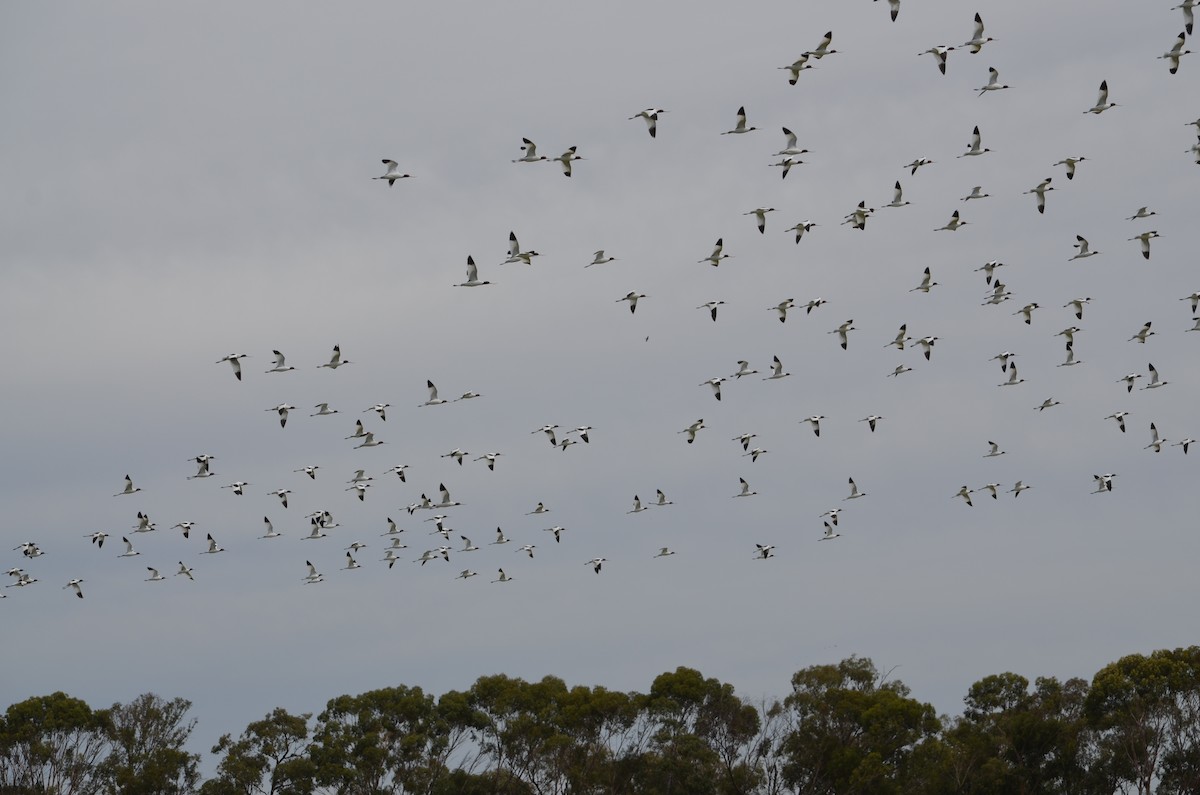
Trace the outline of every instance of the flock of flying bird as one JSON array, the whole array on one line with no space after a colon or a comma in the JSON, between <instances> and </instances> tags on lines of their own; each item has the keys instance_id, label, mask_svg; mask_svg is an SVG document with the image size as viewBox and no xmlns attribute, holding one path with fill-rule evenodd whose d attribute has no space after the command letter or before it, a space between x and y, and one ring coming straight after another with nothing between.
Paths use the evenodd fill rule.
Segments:
<instances>
[{"instance_id":1,"label":"flock of flying bird","mask_svg":"<svg viewBox=\"0 0 1200 795\"><path fill-rule=\"evenodd\" d=\"M422 567L485 551L469 537L451 526L451 512L459 503L442 480L433 499L426 494L401 509L412 522L432 523L434 530L413 533L388 516L382 527L381 542L366 543L356 540L338 550L339 569L351 572L372 564L394 568L398 562ZM344 439L356 449L377 447L391 442L381 432L392 404L381 402L365 407L336 407L324 402L315 404L308 416L324 422L342 421L340 415L374 415L366 422L358 416ZM177 530L185 541L197 523L183 520L162 531L145 511L138 510L134 524L124 531L95 530L84 535L100 553L113 550L104 544L110 535L120 539L118 558L142 557L131 537ZM774 355L769 369L761 373L747 360L738 360L736 371L702 380L697 386L709 388L716 401L723 400L722 386L756 375L763 381L778 381L791 376L779 355ZM27 541L14 548L24 560L6 570L10 580L4 590L38 584L37 561L48 553L40 541ZM962 50L978 55L991 42L980 14L975 14L972 38L957 46L935 45L918 55L933 55L939 74L946 75L951 52ZM410 466L404 463L369 475L365 467L352 472L343 490L364 503L372 486L386 479L407 483ZM513 164L558 163L566 177L573 177L573 164L584 160L573 144L555 158L538 154L537 144L525 137ZM849 210L841 224L863 232L878 211L908 206L901 181L895 180L891 201L876 209L864 201ZM548 424L529 432L543 435L552 447L563 452L578 444L591 445L591 426L583 425L567 428ZM818 44L785 67L789 83L795 86L815 63L836 54L831 30ZM1014 297L997 272L1005 263L990 260L977 268L986 286L982 306L997 306ZM1177 74L1193 24L1193 10L1200 0L1186 0L1178 7L1185 15L1185 28L1159 57L1167 62L1169 74ZM973 507L972 494L999 500L1002 492L1016 497L1034 486L1019 479L1009 489L994 481L973 489L966 483L949 496ZM1126 387L1125 393L1157 390L1170 384L1149 361L1144 372L1130 372L1115 381ZM932 363L938 336L911 337L905 322L885 346L905 351L916 347L925 360ZM783 127L784 146L773 156L783 158L771 166L781 168L781 178L787 178L791 169L804 163L799 157L808 153L792 130ZM295 558L297 581L308 585L324 582L326 577L314 560L329 560L325 547L314 545L315 551ZM298 538L317 541L335 536L331 531L341 526L329 509L323 508L307 515L308 532ZM782 324L789 320L789 312L802 310L809 316L829 302L822 298L800 301L790 298L765 308ZM476 455L457 447L440 455L452 464L479 463L494 471L504 454L495 450ZM419 410L476 400L484 395L471 389L453 398L442 398L434 381L426 380L427 399L415 405ZM181 558L174 573L158 564L145 566L147 582L160 583L180 576L190 581L202 575ZM1010 388L1027 382L1018 372L1017 353L1002 351L991 358L999 363L1004 379L996 386ZM508 549L528 559L537 558L538 544L513 542L499 526L485 547ZM1047 213L1047 194L1065 188L1046 175L1024 192L1032 197L1039 215ZM532 265L539 252L522 246L514 232L509 235L506 258L499 264ZM1166 446L1179 447L1185 455L1195 438L1169 439L1160 434L1155 422L1148 422L1150 442L1144 448L1157 454ZM1059 367L1072 367L1084 363L1076 357L1076 337L1084 330L1071 324L1053 336L1063 337L1064 359ZM212 466L217 456L203 452L187 458L196 468L186 479L202 481L219 476ZM655 499L645 501L633 494L629 515L663 509L674 504L660 488L655 490ZM771 451L756 444L757 433L743 433L731 439L753 463ZM644 122L651 139L658 139L660 121L668 110L649 107L627 118ZM824 530L818 541L840 538L839 517L844 508L834 507L819 515ZM978 125L958 158L981 157L991 152ZM1081 109L1084 114L1099 115L1119 106L1110 100L1108 82L1102 79L1094 106ZM848 319L827 330L844 352L851 348L854 319ZM1162 237L1156 229L1134 233L1127 241L1135 244L1143 259L1151 260L1151 241ZM979 97L1010 89L997 69L988 67L988 81L977 89ZM719 135L741 136L761 130L749 124L745 107L736 109L734 126ZM403 173L397 160L383 159L387 172L373 179L386 181L390 187L415 175ZM273 378L298 370L276 349L265 374ZM481 278L473 256L467 256L466 278L455 287L479 287L494 284ZM718 267L729 257L722 236L698 263ZM229 353L215 362L229 365L236 381L242 382L247 353ZM297 406L285 402L259 409L276 415L281 428L286 428ZM571 533L558 524L540 529L549 544L570 544ZM1132 335L1128 342L1145 345L1162 330L1147 320ZM752 218L760 234L766 234L768 215L778 211L773 207L756 207L743 214ZM1200 331L1200 290L1179 298L1191 308L1193 326L1185 331ZM1101 254L1082 236L1077 234L1070 262ZM1044 308L1038 302L1028 302L1011 314L1028 326ZM676 432L691 446L707 427L702 417ZM334 371L355 362L342 356L341 346L334 345L329 360L315 367ZM123 487L112 496L132 502L143 492L130 475L125 475ZM1052 165L1063 167L1066 180L1073 180L1085 156L1067 156ZM1094 494L1112 492L1117 473L1093 474ZM930 267L926 267L911 292L930 293L938 284ZM634 290L613 299L635 313L647 294ZM308 464L293 471L300 481L328 477L318 464ZM1061 306L1081 321L1091 297L1076 297ZM798 244L819 224L804 219L787 230ZM225 552L213 531L208 531L199 554L216 555ZM922 156L903 166L910 178L939 161ZM750 557L763 560L776 557L776 544L756 542ZM269 517L263 516L261 540L269 543L288 534L277 531ZM969 224L955 209L946 224L933 231L955 232ZM747 479L742 476L731 498L750 498L758 494ZM1157 216L1157 212L1143 205L1124 220L1135 224ZM850 476L844 501L852 502L868 496ZM242 497L254 483L236 479L220 486ZM991 196L976 185L961 199L964 207ZM716 322L724 300L715 300L696 306ZM886 417L872 413L856 420L867 424L868 433L875 433ZM824 415L815 414L800 420L819 438ZM1102 419L1113 420L1122 434L1131 411L1118 410ZM282 487L264 493L277 497L285 511L294 489ZM83 577L71 578L62 588L83 599ZM508 583L516 578L505 571L504 557L492 558L501 562L492 583ZM600 249L584 267L601 266L616 259ZM609 558L597 556L581 562L599 575ZM1054 397L1029 406L1041 414L1062 404ZM665 546L645 550L648 557L669 558L677 551ZM1006 453L998 443L989 440L983 458L996 458ZM540 521L551 509L539 501L527 514ZM369 564L363 559L363 551L379 544L382 556ZM902 363L881 376L899 378L914 369ZM1200 164L1200 121L1188 122L1197 130L1198 142L1189 150ZM409 550L414 535L422 539L438 535L438 541ZM468 566L457 571L456 579L470 579L479 573ZM889 0L891 19L895 21L900 13L900 0Z\"/></svg>"}]
</instances>

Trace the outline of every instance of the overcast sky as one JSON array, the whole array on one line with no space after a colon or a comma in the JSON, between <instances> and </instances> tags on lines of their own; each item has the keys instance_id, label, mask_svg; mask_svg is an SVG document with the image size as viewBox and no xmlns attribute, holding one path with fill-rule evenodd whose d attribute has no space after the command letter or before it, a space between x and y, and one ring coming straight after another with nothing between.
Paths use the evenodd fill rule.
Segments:
<instances>
[{"instance_id":1,"label":"overcast sky","mask_svg":"<svg viewBox=\"0 0 1200 795\"><path fill-rule=\"evenodd\" d=\"M744 697L783 696L796 669L866 655L944 712L957 712L969 684L993 672L1086 677L1123 654L1194 643L1197 451L1169 444L1199 431L1200 343L1185 296L1196 290L1194 133L1200 64L1187 56L1173 77L1160 59L1184 25L1169 3L906 0L894 24L884 2L813 0L807 3L597 4L456 4L7 3L0 26L0 91L6 109L0 156L0 327L9 345L0 428L1 567L22 566L38 584L3 589L0 618L7 640L0 703L62 689L99 707L149 691L193 700L198 751L277 707L318 713L329 697L403 683L441 693L494 673L644 691L657 674L683 664L733 684ZM404 506L444 483L458 502L446 524L483 548L422 566L412 561L442 540ZM978 54L953 51L944 77L924 49L966 42L977 10L994 40ZM741 358L764 373L777 354L792 377L727 381L719 404L702 380L734 373ZM835 50L789 87L784 67L831 31ZM525 136L549 157L579 147L571 179L555 163L513 164ZM536 428L593 425L589 443L556 450ZM938 336L931 359L885 346L904 322L911 337ZM1169 386L1128 393L1118 379L1153 362ZM780 180L783 125L811 152ZM402 563L382 564L387 516L405 528ZM979 266L991 259L1014 297L993 307ZM829 304L779 323L769 306L820 297ZM300 540L317 509L341 523L320 541ZM447 399L474 389L481 399L421 408L431 378ZM359 417L386 445L362 450L346 439ZM357 467L376 477L362 504L343 489ZM993 355L1013 350L1024 383L1010 388ZM861 232L839 222L861 201L879 209ZM503 265L510 230L539 258ZM841 506L840 539L822 543L822 511ZM659 487L675 504L629 515L635 493L650 502ZM1062 329L1075 324L1078 366L1064 368ZM745 432L769 452L753 463L731 438ZM200 453L216 455L210 480L187 480ZM468 254L491 286L461 289ZM1053 176L1044 216L1024 191ZM724 136L741 104L758 132ZM1088 115L1104 78L1118 108ZM993 65L1011 88L976 96ZM632 114L662 107L656 140ZM976 124L990 153L961 159ZM1102 254L1069 263L1077 233ZM377 182L389 157L414 179ZM1096 473L1118 473L1112 493L1091 494ZM247 352L242 383L218 358ZM786 228L806 218L819 224L797 245ZM1156 229L1150 261L1128 237ZM268 409L284 401L298 407L284 429ZM1158 455L1147 449L1152 421L1169 441ZM848 351L827 332L853 318ZM29 540L47 553L32 561L9 549ZM952 495L998 481L1001 497ZM335 343L353 365L322 370ZM266 375L278 348L296 371ZM899 178L910 206L884 209ZM701 417L707 426L690 446L679 432ZM730 259L700 265L721 236ZM1056 160L1084 155L1072 182ZM1127 341L1148 320L1156 333L1144 345ZM749 210L774 207L760 236ZM339 571L354 540L361 570ZM131 534L139 510L160 530ZM1062 305L1090 296L1081 322ZM850 476L869 496L844 503ZM284 537L258 540L266 515ZM774 559L754 560L755 543L775 545ZM912 293L928 266L939 286ZM142 492L116 498L127 472ZM912 176L903 165L921 156L935 161ZM228 551L202 556L206 532ZM173 576L180 560L195 568L195 582ZM965 228L935 232L959 209ZM617 261L584 269L601 247ZM494 473L472 458L501 451ZM100 550L85 537L100 529L113 534ZM634 316L618 298L645 292ZM800 419L824 414L819 439ZM470 453L461 467L442 455L457 447ZM327 582L304 584L309 559ZM759 495L734 500L742 476ZM723 299L716 323L698 305ZM1105 415L1129 410L1125 434ZM390 402L386 423L363 409ZM121 559L123 533L142 554ZM83 601L61 586L83 577ZM408 463L408 484L383 471ZM341 413L309 418L320 400ZM267 492L292 488L289 509ZM1038 302L1029 326L1014 311ZM499 525L513 543L489 547ZM978 184L990 198L960 202ZM244 497L219 487L248 480ZM170 525L195 521L190 540ZM1126 221L1143 204L1157 216ZM155 565L170 581L144 582ZM316 481L292 470L317 464ZM883 415L875 434L860 418ZM1006 455L984 459L991 439ZM584 561L608 558L599 576Z\"/></svg>"}]
</instances>

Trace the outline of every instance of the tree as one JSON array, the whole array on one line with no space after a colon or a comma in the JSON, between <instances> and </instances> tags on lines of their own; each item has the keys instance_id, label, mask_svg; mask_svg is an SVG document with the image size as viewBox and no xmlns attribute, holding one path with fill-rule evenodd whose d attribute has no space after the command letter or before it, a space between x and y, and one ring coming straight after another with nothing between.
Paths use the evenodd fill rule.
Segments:
<instances>
[{"instance_id":1,"label":"tree","mask_svg":"<svg viewBox=\"0 0 1200 795\"><path fill-rule=\"evenodd\" d=\"M850 657L835 665L811 666L792 675L793 692L784 700L793 726L782 744L784 781L804 793L898 793L904 791L908 765L914 749L941 729L932 706L907 697L910 690L900 681L885 681L869 658Z\"/></svg>"},{"instance_id":2,"label":"tree","mask_svg":"<svg viewBox=\"0 0 1200 795\"><path fill-rule=\"evenodd\" d=\"M306 795L312 791L315 768L308 756L308 724L311 714L293 715L281 708L277 708L262 719L251 723L237 740L225 733L211 750L214 755L224 754L217 767L217 776L201 786L201 795L294 795Z\"/></svg>"},{"instance_id":3,"label":"tree","mask_svg":"<svg viewBox=\"0 0 1200 795\"><path fill-rule=\"evenodd\" d=\"M102 783L96 766L108 749L104 728L107 717L103 711L95 712L84 702L59 691L50 695L34 697L9 706L0 722L0 789L11 792L51 792L60 795L94 795L101 791Z\"/></svg>"},{"instance_id":4,"label":"tree","mask_svg":"<svg viewBox=\"0 0 1200 795\"><path fill-rule=\"evenodd\" d=\"M107 711L106 734L110 749L100 768L105 781L105 791L117 795L179 795L192 792L199 778L198 768L199 756L183 750L195 725L195 720L185 720L192 703L180 697L167 701L151 692L139 696L126 705L115 704Z\"/></svg>"}]
</instances>

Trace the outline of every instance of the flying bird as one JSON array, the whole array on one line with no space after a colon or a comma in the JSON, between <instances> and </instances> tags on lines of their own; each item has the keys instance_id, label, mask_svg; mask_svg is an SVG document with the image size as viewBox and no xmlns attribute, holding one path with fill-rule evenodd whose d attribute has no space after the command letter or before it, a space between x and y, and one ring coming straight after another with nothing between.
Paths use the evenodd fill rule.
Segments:
<instances>
[{"instance_id":1,"label":"flying bird","mask_svg":"<svg viewBox=\"0 0 1200 795\"><path fill-rule=\"evenodd\" d=\"M387 168L386 173L381 176L371 178L377 180L387 180L391 188L398 179L412 178L412 175L405 173L400 173L398 164L395 160L384 159L381 161Z\"/></svg>"}]
</instances>

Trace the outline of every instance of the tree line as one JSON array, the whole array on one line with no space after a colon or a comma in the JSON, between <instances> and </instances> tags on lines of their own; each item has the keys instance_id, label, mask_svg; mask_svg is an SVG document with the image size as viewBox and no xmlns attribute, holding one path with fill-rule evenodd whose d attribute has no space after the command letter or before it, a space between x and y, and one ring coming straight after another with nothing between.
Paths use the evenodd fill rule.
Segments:
<instances>
[{"instance_id":1,"label":"tree line","mask_svg":"<svg viewBox=\"0 0 1200 795\"><path fill-rule=\"evenodd\" d=\"M655 678L646 694L575 685L550 675L534 683L503 675L482 676L467 690L434 695L402 685L332 698L316 716L275 709L237 735L223 734L212 749L216 774L201 782L199 756L184 749L195 727L188 700L147 695L100 710L61 692L12 704L0 720L0 793L16 795L549 795L859 795L942 794L1095 795L1099 793L1200 793L1200 646L1123 657L1085 679L1027 678L1010 672L988 676L970 686L960 715L941 715L865 657L796 671L786 698L752 703L737 696L732 686L684 666Z\"/></svg>"}]
</instances>

